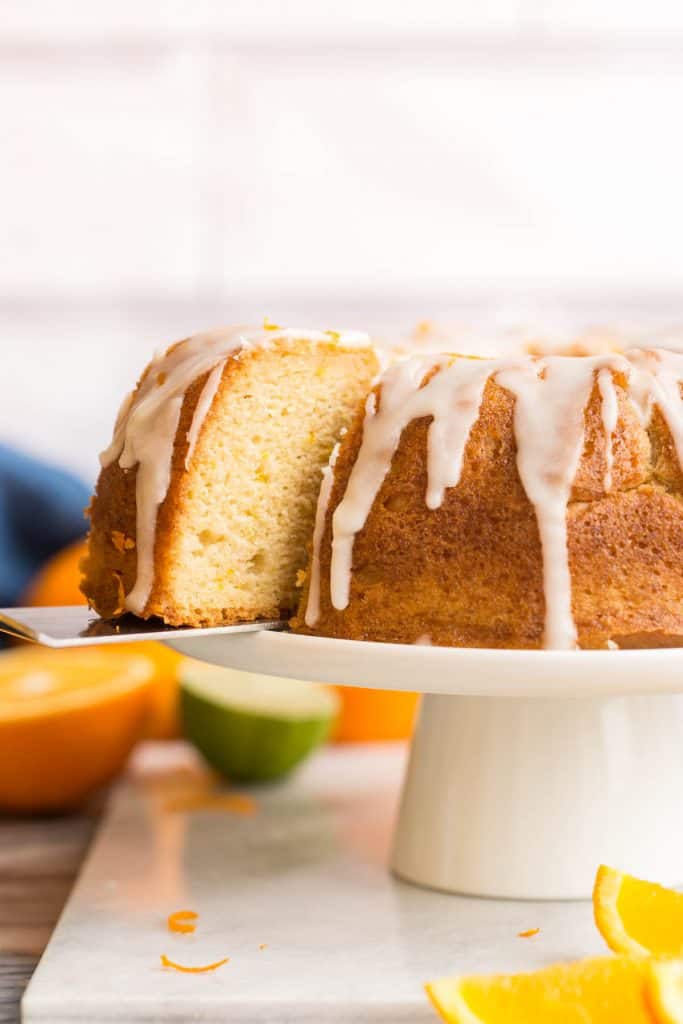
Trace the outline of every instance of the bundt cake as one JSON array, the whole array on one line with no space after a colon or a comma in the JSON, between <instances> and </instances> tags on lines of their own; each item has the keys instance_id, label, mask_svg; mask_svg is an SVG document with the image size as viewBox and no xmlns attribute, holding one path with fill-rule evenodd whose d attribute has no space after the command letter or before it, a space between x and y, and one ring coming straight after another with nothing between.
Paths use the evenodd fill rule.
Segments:
<instances>
[{"instance_id":1,"label":"bundt cake","mask_svg":"<svg viewBox=\"0 0 683 1024\"><path fill-rule=\"evenodd\" d=\"M305 563L307 546L313 526L320 473L337 438L365 398L378 367L376 354L366 335L286 330L267 324L262 330L228 329L197 335L175 345L152 361L121 408L110 447L101 456L102 469L89 512L91 526L81 588L92 606L105 618L131 611L142 617L159 616L169 624L213 625L292 613L296 604L296 576Z\"/></svg>"},{"instance_id":2,"label":"bundt cake","mask_svg":"<svg viewBox=\"0 0 683 1024\"><path fill-rule=\"evenodd\" d=\"M582 356L515 356L492 359L427 355L406 356L387 368L324 471L309 563L294 630L304 633L354 639L473 647L552 648L677 645L683 642L683 354L660 349Z\"/></svg>"}]
</instances>

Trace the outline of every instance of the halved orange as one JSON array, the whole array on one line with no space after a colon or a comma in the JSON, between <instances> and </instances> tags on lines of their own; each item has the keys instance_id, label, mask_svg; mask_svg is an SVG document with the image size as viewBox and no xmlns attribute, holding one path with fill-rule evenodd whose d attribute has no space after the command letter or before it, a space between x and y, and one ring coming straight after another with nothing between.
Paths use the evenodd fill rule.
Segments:
<instances>
[{"instance_id":1,"label":"halved orange","mask_svg":"<svg viewBox=\"0 0 683 1024\"><path fill-rule=\"evenodd\" d=\"M532 973L488 976L465 976L441 979L426 985L428 995L441 1017L450 1024L652 1024L655 1020L646 1000L646 990L649 980L649 961L647 957L597 957L568 964L558 964ZM683 1017L673 1017L676 1024L683 1022Z\"/></svg>"},{"instance_id":2,"label":"halved orange","mask_svg":"<svg viewBox=\"0 0 683 1024\"><path fill-rule=\"evenodd\" d=\"M134 744L142 736L149 705L149 689L156 668L150 659L103 648L62 651L26 646L0 654L0 810L15 812L63 811L80 805L95 789L112 779L120 770Z\"/></svg>"},{"instance_id":3,"label":"halved orange","mask_svg":"<svg viewBox=\"0 0 683 1024\"><path fill-rule=\"evenodd\" d=\"M642 880L603 865L597 871L593 894L593 906L596 925L610 948L617 953L648 954L675 956L683 955L683 894L654 883Z\"/></svg>"},{"instance_id":4,"label":"halved orange","mask_svg":"<svg viewBox=\"0 0 683 1024\"><path fill-rule=\"evenodd\" d=\"M116 651L141 654L153 660L156 670L154 680L149 692L150 702L144 737L151 739L177 738L180 734L179 709L179 669L184 660L182 656L161 643L147 641L142 644L118 645ZM79 587L81 577L80 564L87 551L87 543L84 538L63 549L46 562L30 583L21 602L30 606L85 605L86 599Z\"/></svg>"},{"instance_id":5,"label":"halved orange","mask_svg":"<svg viewBox=\"0 0 683 1024\"><path fill-rule=\"evenodd\" d=\"M144 739L174 739L181 736L179 704L179 677L181 668L189 660L161 642L152 641L142 641L117 646L123 653L140 655L151 661L154 667L154 675L149 690L148 710L145 723Z\"/></svg>"}]
</instances>

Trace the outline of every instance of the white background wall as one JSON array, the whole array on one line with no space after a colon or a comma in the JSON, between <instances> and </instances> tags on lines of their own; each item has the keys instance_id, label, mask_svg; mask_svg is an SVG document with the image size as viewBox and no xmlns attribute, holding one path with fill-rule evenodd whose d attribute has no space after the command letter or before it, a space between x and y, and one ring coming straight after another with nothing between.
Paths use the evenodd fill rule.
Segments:
<instances>
[{"instance_id":1,"label":"white background wall","mask_svg":"<svg viewBox=\"0 0 683 1024\"><path fill-rule=\"evenodd\" d=\"M117 402L153 347L196 329L247 317L393 329L425 316L474 322L517 318L675 322L683 318L683 3L660 0L479 0L238 0L153 3L149 0L0 0L0 116L3 129L0 168L0 436L93 476L96 451L106 443Z\"/></svg>"}]
</instances>

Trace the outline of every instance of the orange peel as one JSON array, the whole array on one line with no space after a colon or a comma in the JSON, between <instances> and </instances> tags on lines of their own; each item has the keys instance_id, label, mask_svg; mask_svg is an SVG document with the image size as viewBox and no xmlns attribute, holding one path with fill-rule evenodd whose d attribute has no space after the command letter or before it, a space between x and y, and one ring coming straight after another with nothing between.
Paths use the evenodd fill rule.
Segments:
<instances>
[{"instance_id":1,"label":"orange peel","mask_svg":"<svg viewBox=\"0 0 683 1024\"><path fill-rule=\"evenodd\" d=\"M540 928L536 927L537 928L533 928L518 932L518 937L523 938L530 938L540 933Z\"/></svg>"},{"instance_id":2,"label":"orange peel","mask_svg":"<svg viewBox=\"0 0 683 1024\"><path fill-rule=\"evenodd\" d=\"M185 934L191 934L196 930L196 926L194 922L198 919L198 914L190 910L180 910L169 915L167 921L168 928L170 932Z\"/></svg>"},{"instance_id":3,"label":"orange peel","mask_svg":"<svg viewBox=\"0 0 683 1024\"><path fill-rule=\"evenodd\" d=\"M229 962L229 958L225 958L210 964L198 966L189 966L179 964L171 960L163 953L160 957L161 963L164 968L169 968L183 973L198 974L211 972Z\"/></svg>"},{"instance_id":4,"label":"orange peel","mask_svg":"<svg viewBox=\"0 0 683 1024\"><path fill-rule=\"evenodd\" d=\"M240 816L252 816L258 812L258 805L254 799L246 795L235 793L191 793L173 798L166 802L164 809L168 812L214 811L231 813Z\"/></svg>"}]
</instances>

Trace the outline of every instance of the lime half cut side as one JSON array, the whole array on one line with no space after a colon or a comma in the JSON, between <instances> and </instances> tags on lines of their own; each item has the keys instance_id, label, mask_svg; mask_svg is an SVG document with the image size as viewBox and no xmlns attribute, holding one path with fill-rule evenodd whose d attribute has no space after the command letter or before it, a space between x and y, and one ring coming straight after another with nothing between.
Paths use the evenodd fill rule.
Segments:
<instances>
[{"instance_id":1,"label":"lime half cut side","mask_svg":"<svg viewBox=\"0 0 683 1024\"><path fill-rule=\"evenodd\" d=\"M242 782L259 782L277 779L287 774L327 738L338 712L339 699L335 691L321 684L248 673L232 669L189 663L182 672L180 689L181 713L185 735L219 773L231 780Z\"/></svg>"}]
</instances>

